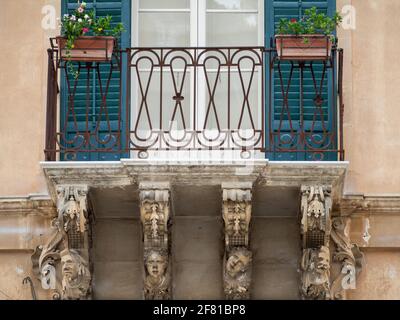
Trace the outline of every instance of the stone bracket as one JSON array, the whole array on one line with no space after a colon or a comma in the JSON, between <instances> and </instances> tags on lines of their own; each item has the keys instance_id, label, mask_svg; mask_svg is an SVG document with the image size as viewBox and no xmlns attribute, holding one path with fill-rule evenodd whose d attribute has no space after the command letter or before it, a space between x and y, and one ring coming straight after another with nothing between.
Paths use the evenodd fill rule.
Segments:
<instances>
[{"instance_id":1,"label":"stone bracket","mask_svg":"<svg viewBox=\"0 0 400 320\"><path fill-rule=\"evenodd\" d=\"M303 185L301 188L301 225L302 245L303 251L301 263L301 286L300 291L303 299L319 299L323 300L338 299L345 299L345 289L355 289L356 275L361 268L363 256L356 245L351 245L349 235L350 219L343 217L331 218L332 205L331 192L331 186L325 185ZM340 270L338 274L333 276L333 281L331 281L331 268L333 262L340 263ZM333 253L330 251L332 246L331 239L334 247Z\"/></svg>"},{"instance_id":2,"label":"stone bracket","mask_svg":"<svg viewBox=\"0 0 400 320\"><path fill-rule=\"evenodd\" d=\"M223 264L224 286L225 297L231 300L246 299L250 299L250 292L252 261L252 254L249 244L249 238L251 214L252 188L252 183L222 183L222 215L224 223L225 243L225 251Z\"/></svg>"},{"instance_id":3,"label":"stone bracket","mask_svg":"<svg viewBox=\"0 0 400 320\"><path fill-rule=\"evenodd\" d=\"M340 271L336 276L331 285L331 295L333 299L346 299L346 290L351 289L356 289L356 277L361 272L364 262L364 257L357 245L351 244L349 235L350 233L350 218L346 217L337 217L332 220L332 224L331 239L333 243L334 249L332 256L332 260L340 264Z\"/></svg>"},{"instance_id":4,"label":"stone bracket","mask_svg":"<svg viewBox=\"0 0 400 320\"><path fill-rule=\"evenodd\" d=\"M331 186L321 185L301 185L301 201L300 210L301 215L302 257L300 266L301 274L301 281L300 292L303 299L309 299L330 300L330 258L329 241L331 226L331 210L332 206L331 193Z\"/></svg>"},{"instance_id":5,"label":"stone bracket","mask_svg":"<svg viewBox=\"0 0 400 320\"><path fill-rule=\"evenodd\" d=\"M171 298L171 292L170 288L171 284L170 263L169 223L170 219L170 188L169 183L161 182L150 182L139 184L140 194L140 214L143 232L144 260L145 273L144 280L144 298L147 300L167 300Z\"/></svg>"},{"instance_id":6,"label":"stone bracket","mask_svg":"<svg viewBox=\"0 0 400 320\"><path fill-rule=\"evenodd\" d=\"M32 257L33 269L35 273L41 282L43 290L53 290L53 299L74 300L86 299L90 298L91 290L91 274L89 268L89 237L87 220L88 216L87 202L88 188L86 185L59 185L57 188L57 209L58 217L53 220L53 227L54 231L52 235L44 245L37 247Z\"/></svg>"}]
</instances>

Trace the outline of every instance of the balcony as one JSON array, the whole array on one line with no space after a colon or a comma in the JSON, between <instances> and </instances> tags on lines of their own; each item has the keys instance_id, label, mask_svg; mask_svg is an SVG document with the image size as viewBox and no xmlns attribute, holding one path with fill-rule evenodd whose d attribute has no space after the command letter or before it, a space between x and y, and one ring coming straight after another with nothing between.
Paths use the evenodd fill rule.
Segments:
<instances>
[{"instance_id":1,"label":"balcony","mask_svg":"<svg viewBox=\"0 0 400 320\"><path fill-rule=\"evenodd\" d=\"M90 161L119 160L123 158L144 159L155 158L171 151L178 152L217 151L231 152L239 158L266 158L274 160L311 160L315 161L344 160L343 139L343 114L344 110L342 94L343 53L341 49L333 48L332 57L323 62L279 61L275 49L266 49L262 47L198 48L131 48L115 52L110 63L80 62L75 64L79 77L73 77L66 72L66 61L59 59L57 47L53 46L48 52L47 120L45 152L45 161Z\"/></svg>"},{"instance_id":2,"label":"balcony","mask_svg":"<svg viewBox=\"0 0 400 320\"><path fill-rule=\"evenodd\" d=\"M101 216L102 212L119 217L139 218L140 196L141 188L167 188L170 192L176 217L220 216L221 190L241 188L252 191L255 217L297 217L298 201L303 186L328 186L332 191L333 209L339 207L344 178L348 164L344 160L342 125L343 120L342 79L343 52L337 49L333 50L331 59L321 62L282 62L277 59L276 50L259 47L238 47L233 48L131 48L115 52L111 63L76 63L76 69L80 75L76 78L65 74L66 63L57 57L57 48L48 49L49 64L46 147L46 161L41 163L54 202L57 203L58 188L82 188L88 192L95 214ZM202 204L195 208L190 205L200 200ZM216 157L200 156L214 152Z\"/></svg>"},{"instance_id":3,"label":"balcony","mask_svg":"<svg viewBox=\"0 0 400 320\"><path fill-rule=\"evenodd\" d=\"M342 50L333 49L331 60L320 62L278 61L275 50L258 47L238 47L234 48L130 48L115 53L110 63L76 62L77 78L65 73L66 63L57 56L57 47L48 50L49 60L46 147L46 161L41 163L57 213L68 221L67 205L81 208L90 223L85 249L79 248L84 256L91 257L90 250L101 252L110 239L132 239L120 245L134 252L129 270L137 270L134 283L140 283L145 262L140 260L151 248L172 248L173 256L168 253L166 259L183 271L201 275L189 283L181 271L173 273L174 284L184 282L193 294L190 298L209 297L209 290L215 290L212 297L221 298L223 286L221 252L229 253L232 246L250 249L264 242L271 248L271 234L285 235L285 243L291 243L279 252L293 252L291 259L276 254L276 250L254 250L254 284L260 284L265 269L269 279L278 278L288 269L293 300L297 298L297 267L301 254L300 233L304 239L316 239L318 245L330 237L320 232L313 238L303 232L306 226L298 220L307 221L307 203L316 202L330 218L339 215L344 179L348 163L343 160ZM126 270L115 272L122 265L110 255L103 254L92 260L97 279L114 280L117 273L126 276ZM266 259L280 260L279 274L273 274L265 263ZM162 222L160 236L149 233L147 225ZM214 153L216 158L203 160L195 155ZM221 230L227 235L236 228L240 233L221 238ZM139 253L129 248L132 243L144 252ZM68 237L74 240L77 232L69 232ZM239 213L230 223L229 214ZM324 215L320 223L331 223ZM175 297L189 297L175 291ZM112 270L105 272L104 265L112 266ZM118 246L106 245L113 250ZM141 288L136 296L142 297ZM226 153L233 156L227 160Z\"/></svg>"}]
</instances>

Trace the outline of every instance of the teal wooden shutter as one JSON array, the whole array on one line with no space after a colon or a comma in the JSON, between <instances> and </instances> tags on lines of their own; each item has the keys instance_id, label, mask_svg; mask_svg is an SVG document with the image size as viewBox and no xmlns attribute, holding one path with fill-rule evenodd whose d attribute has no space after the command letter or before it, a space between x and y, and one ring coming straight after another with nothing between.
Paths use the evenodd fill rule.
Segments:
<instances>
[{"instance_id":1,"label":"teal wooden shutter","mask_svg":"<svg viewBox=\"0 0 400 320\"><path fill-rule=\"evenodd\" d=\"M272 129L276 132L278 127L281 127L280 137L275 137L274 141L275 151L266 155L272 160L303 161L318 160L311 152L307 152L307 146L304 152L279 152L275 146L279 146L279 138L290 142L290 132L297 131L302 120L304 129L313 131L317 140L322 134L323 128L332 132L333 125L333 121L336 121L336 116L333 112L332 85L331 69L328 69L323 82L321 94L323 101L322 105L323 115L323 122L320 115L320 121L312 126L313 119L315 111L315 105L314 100L316 96L314 86L311 70L304 70L303 91L303 111L300 110L300 72L298 69L293 71L291 84L288 94L291 127L290 129L289 113L282 114L283 102L283 97L279 73L275 65L274 71L272 74L273 81L272 90L272 121L267 120L267 128L272 123ZM281 18L294 18L298 19L302 17L306 9L316 6L319 12L323 12L332 16L336 9L335 0L266 0L266 38L265 43L268 48L273 45L273 38L278 25ZM281 62L281 70L284 84L286 85L290 76L291 66L290 62ZM322 63L314 62L313 67L316 81L319 86L324 68ZM334 152L328 152L324 154L323 160L337 160L337 154ZM293 140L293 145L296 146L296 140Z\"/></svg>"},{"instance_id":2,"label":"teal wooden shutter","mask_svg":"<svg viewBox=\"0 0 400 320\"><path fill-rule=\"evenodd\" d=\"M87 73L85 68L77 81L74 103L74 109L77 124L68 110L68 88L65 72L62 72L61 87L61 129L67 124L67 138L71 140L76 134L76 125L81 132L86 130L87 122L89 131L94 130L99 124L99 132L96 137L91 137L91 146L87 150L111 149L116 151L125 149L125 139L123 134L127 125L124 98L126 92L125 71L126 61L123 61L122 79L120 83L120 71L113 70L106 98L108 117L106 117L105 109L102 105L102 97L101 92L105 93L111 65L107 63L100 64L101 84L96 72L92 69L89 79L91 93L87 93ZM131 12L130 0L86 0L88 10L94 9L96 17L111 15L113 26L119 22L123 23L126 31L122 34L119 46L123 49L130 47L130 36L131 24L130 20ZM61 154L61 160L100 161L107 161L118 160L122 157L128 157L128 154L113 152L80 152L74 157L68 154ZM62 0L62 14L71 13L77 8L77 0ZM78 138L72 143L68 144L64 142L64 146L69 148L78 146L83 140ZM86 118L87 96L90 101L88 120ZM73 76L68 74L71 86L74 85ZM122 102L120 107L120 90L122 90ZM117 61L113 58L113 65L117 66ZM78 64L74 63L76 69ZM98 141L107 142L104 144Z\"/></svg>"}]
</instances>

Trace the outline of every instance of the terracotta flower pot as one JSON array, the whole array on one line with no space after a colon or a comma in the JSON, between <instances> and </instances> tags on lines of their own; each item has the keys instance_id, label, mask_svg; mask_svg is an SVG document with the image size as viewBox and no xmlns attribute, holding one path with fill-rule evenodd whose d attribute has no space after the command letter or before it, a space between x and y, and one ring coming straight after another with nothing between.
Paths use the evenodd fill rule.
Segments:
<instances>
[{"instance_id":1,"label":"terracotta flower pot","mask_svg":"<svg viewBox=\"0 0 400 320\"><path fill-rule=\"evenodd\" d=\"M67 38L61 37L56 38L57 43L60 57L65 60L74 61L101 62L110 61L112 57L113 51L116 41L114 37L108 36L83 36L76 39L74 43L74 48L70 50L66 49Z\"/></svg>"},{"instance_id":2,"label":"terracotta flower pot","mask_svg":"<svg viewBox=\"0 0 400 320\"><path fill-rule=\"evenodd\" d=\"M329 36L323 35L276 35L275 39L278 56L280 60L326 60L331 57L332 43Z\"/></svg>"}]
</instances>

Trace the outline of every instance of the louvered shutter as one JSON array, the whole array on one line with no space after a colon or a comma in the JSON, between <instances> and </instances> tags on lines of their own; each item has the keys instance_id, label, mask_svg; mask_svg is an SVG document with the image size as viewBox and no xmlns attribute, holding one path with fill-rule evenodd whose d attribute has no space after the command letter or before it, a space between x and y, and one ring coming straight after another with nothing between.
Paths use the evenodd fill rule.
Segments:
<instances>
[{"instance_id":1,"label":"louvered shutter","mask_svg":"<svg viewBox=\"0 0 400 320\"><path fill-rule=\"evenodd\" d=\"M323 100L322 106L323 114L323 123L320 114L317 122L314 122L314 127L312 128L313 117L316 110L314 100L316 96L312 74L309 69L304 69L303 82L303 110L300 109L300 73L299 69L294 69L290 88L288 92L288 100L292 129L290 129L289 116L287 112L282 113L283 103L284 103L279 73L276 63L273 74L272 97L272 121L266 120L272 124L272 128L276 133L279 127L281 128L280 137L275 137L274 145L279 147L279 139L286 141L290 141L290 130L298 131L302 121L305 131L313 129L314 136L318 139L323 126L329 131L332 131L333 121L336 121L336 115L332 113L332 84L331 69L328 70L324 78L321 95ZM280 18L285 18L290 19L294 18L298 19L302 17L306 9L316 6L319 12L323 12L332 16L336 9L335 0L266 0L266 42L267 46L273 44L272 39L279 24ZM272 160L284 160L293 161L316 160L310 152L279 152L276 147L274 153L266 155ZM284 88L286 91L291 68L290 62L281 62L281 70L283 78ZM313 68L316 82L319 87L323 71L323 64L319 62L313 62ZM323 160L336 160L337 156L335 152L325 154ZM296 148L297 139L293 141L293 148ZM286 148L292 145L280 145ZM300 151L301 146L297 146Z\"/></svg>"},{"instance_id":2,"label":"louvered shutter","mask_svg":"<svg viewBox=\"0 0 400 320\"><path fill-rule=\"evenodd\" d=\"M100 63L101 85L96 71L92 68L89 80L91 92L87 92L87 69L82 69L82 73L78 78L74 100L75 123L71 110L68 110L68 92L74 88L74 79L72 75L68 75L70 88L68 86L65 73L62 71L61 88L61 129L67 124L67 138L71 142L76 135L76 126L80 132L86 132L86 127L93 133L99 125L98 135L92 137L90 145L84 150L112 149L118 151L120 144L124 150L125 140L123 135L117 136L120 132L124 133L127 123L124 103L120 104L120 89L123 93L123 102L126 90L124 81L120 82L120 73L117 69L113 70L106 97L107 117L104 106L102 109L102 98L101 91L105 94L111 67L110 63ZM112 25L122 22L125 28L120 40L120 45L122 49L130 46L130 0L87 0L87 10L95 9L95 17L112 15ZM128 157L127 154L112 152L78 152L75 158L68 154L62 155L62 160L99 161L107 161L118 160L122 157ZM62 14L74 12L77 7L77 0L62 0ZM77 138L72 144L64 141L63 145L68 148L73 148L82 143L82 138ZM88 115L87 119L87 99L89 98ZM117 67L117 61L113 58L113 65ZM74 63L76 70L79 64ZM83 68L85 63L80 63ZM124 67L122 71L124 76Z\"/></svg>"}]
</instances>

